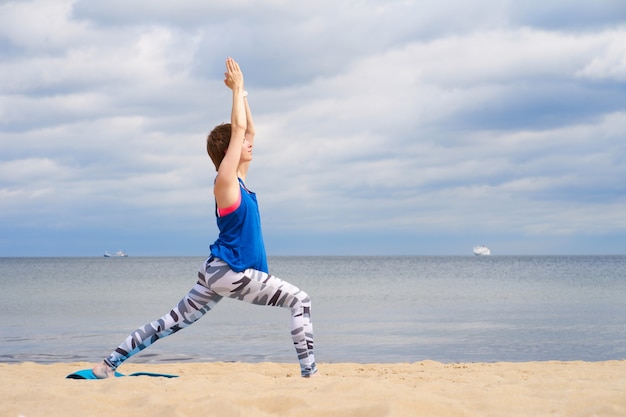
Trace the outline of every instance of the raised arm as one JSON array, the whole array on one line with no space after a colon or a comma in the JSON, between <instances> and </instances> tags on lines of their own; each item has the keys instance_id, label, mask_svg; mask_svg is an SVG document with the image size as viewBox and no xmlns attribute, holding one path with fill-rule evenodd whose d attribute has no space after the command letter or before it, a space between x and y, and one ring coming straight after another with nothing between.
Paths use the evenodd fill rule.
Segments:
<instances>
[{"instance_id":1,"label":"raised arm","mask_svg":"<svg viewBox=\"0 0 626 417\"><path fill-rule=\"evenodd\" d=\"M246 130L245 135L247 140L252 144L254 144L255 130L254 124L247 97L244 97L244 101L246 117Z\"/></svg>"},{"instance_id":2,"label":"raised arm","mask_svg":"<svg viewBox=\"0 0 626 417\"><path fill-rule=\"evenodd\" d=\"M245 138L251 148L254 144L255 132L254 124L247 97L244 96L244 103L246 118L246 123ZM245 180L249 166L251 161L249 160L247 161L241 161L239 168L239 176Z\"/></svg>"},{"instance_id":3,"label":"raised arm","mask_svg":"<svg viewBox=\"0 0 626 417\"><path fill-rule=\"evenodd\" d=\"M243 96L244 88L243 75L237 63L232 58L228 58L226 62L225 84L232 90L231 133L230 141L225 155L218 169L218 173L214 187L214 193L218 207L223 208L229 207L237 202L240 196L240 190L238 180L241 158L247 127L247 113L249 112ZM247 172L247 165L244 170Z\"/></svg>"}]
</instances>

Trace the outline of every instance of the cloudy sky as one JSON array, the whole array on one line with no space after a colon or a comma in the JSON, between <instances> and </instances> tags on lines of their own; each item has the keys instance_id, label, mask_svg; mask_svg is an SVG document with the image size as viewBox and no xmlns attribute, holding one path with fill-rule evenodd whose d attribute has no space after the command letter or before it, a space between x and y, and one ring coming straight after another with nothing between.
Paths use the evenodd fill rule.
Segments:
<instances>
[{"instance_id":1,"label":"cloudy sky","mask_svg":"<svg viewBox=\"0 0 626 417\"><path fill-rule=\"evenodd\" d=\"M52 0L0 1L0 256L101 256L104 251L126 250L131 255L204 255L217 235L211 186L215 171L205 151L205 136L216 124L229 121L230 95L223 83L224 61L230 55L241 63L257 130L255 158L247 179L248 186L259 194L269 255L470 255L475 244L487 244L494 254L626 254L626 3L622 0L440 0L254 1Z\"/></svg>"}]
</instances>

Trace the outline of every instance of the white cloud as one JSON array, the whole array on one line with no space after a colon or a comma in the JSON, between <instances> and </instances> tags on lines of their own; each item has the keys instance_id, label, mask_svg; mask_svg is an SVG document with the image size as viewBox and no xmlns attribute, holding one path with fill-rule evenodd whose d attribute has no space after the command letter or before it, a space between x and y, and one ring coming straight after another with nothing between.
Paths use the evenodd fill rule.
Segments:
<instances>
[{"instance_id":1,"label":"white cloud","mask_svg":"<svg viewBox=\"0 0 626 417\"><path fill-rule=\"evenodd\" d=\"M67 47L75 42L87 42L85 38L87 26L83 22L71 20L73 0L45 0L43 1L10 1L0 4L0 33L9 40L28 54L33 54L37 53L48 54L62 53Z\"/></svg>"},{"instance_id":2,"label":"white cloud","mask_svg":"<svg viewBox=\"0 0 626 417\"><path fill-rule=\"evenodd\" d=\"M615 81L622 82L626 81L626 43L622 41L626 30L617 30L601 34L598 38L597 43L597 47L601 52L597 54L582 68L575 75L593 80L598 80Z\"/></svg>"}]
</instances>

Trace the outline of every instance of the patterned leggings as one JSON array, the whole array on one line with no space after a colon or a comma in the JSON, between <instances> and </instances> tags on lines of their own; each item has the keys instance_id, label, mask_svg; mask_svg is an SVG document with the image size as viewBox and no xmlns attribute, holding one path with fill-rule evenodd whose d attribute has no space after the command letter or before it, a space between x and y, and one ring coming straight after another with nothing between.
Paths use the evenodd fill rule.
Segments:
<instances>
[{"instance_id":1,"label":"patterned leggings","mask_svg":"<svg viewBox=\"0 0 626 417\"><path fill-rule=\"evenodd\" d=\"M289 308L291 312L291 334L300 365L302 377L309 377L317 371L313 351L313 335L310 314L311 301L308 295L293 285L260 271L251 269L239 273L232 271L228 265L219 258L211 257L204 262L198 274L199 280L189 292L169 313L157 320L137 329L129 335L123 343L112 352L105 362L114 370L127 359L159 340L191 325L209 311L225 296L255 304Z\"/></svg>"}]
</instances>

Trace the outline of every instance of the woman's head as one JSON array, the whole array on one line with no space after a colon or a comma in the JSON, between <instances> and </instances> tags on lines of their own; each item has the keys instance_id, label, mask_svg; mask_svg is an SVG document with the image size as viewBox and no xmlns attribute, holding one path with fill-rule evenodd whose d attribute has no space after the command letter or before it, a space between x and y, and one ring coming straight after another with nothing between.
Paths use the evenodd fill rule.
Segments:
<instances>
[{"instance_id":1,"label":"woman's head","mask_svg":"<svg viewBox=\"0 0 626 417\"><path fill-rule=\"evenodd\" d=\"M224 157L229 145L231 136L231 123L224 123L215 127L207 137L207 151L217 171Z\"/></svg>"}]
</instances>

